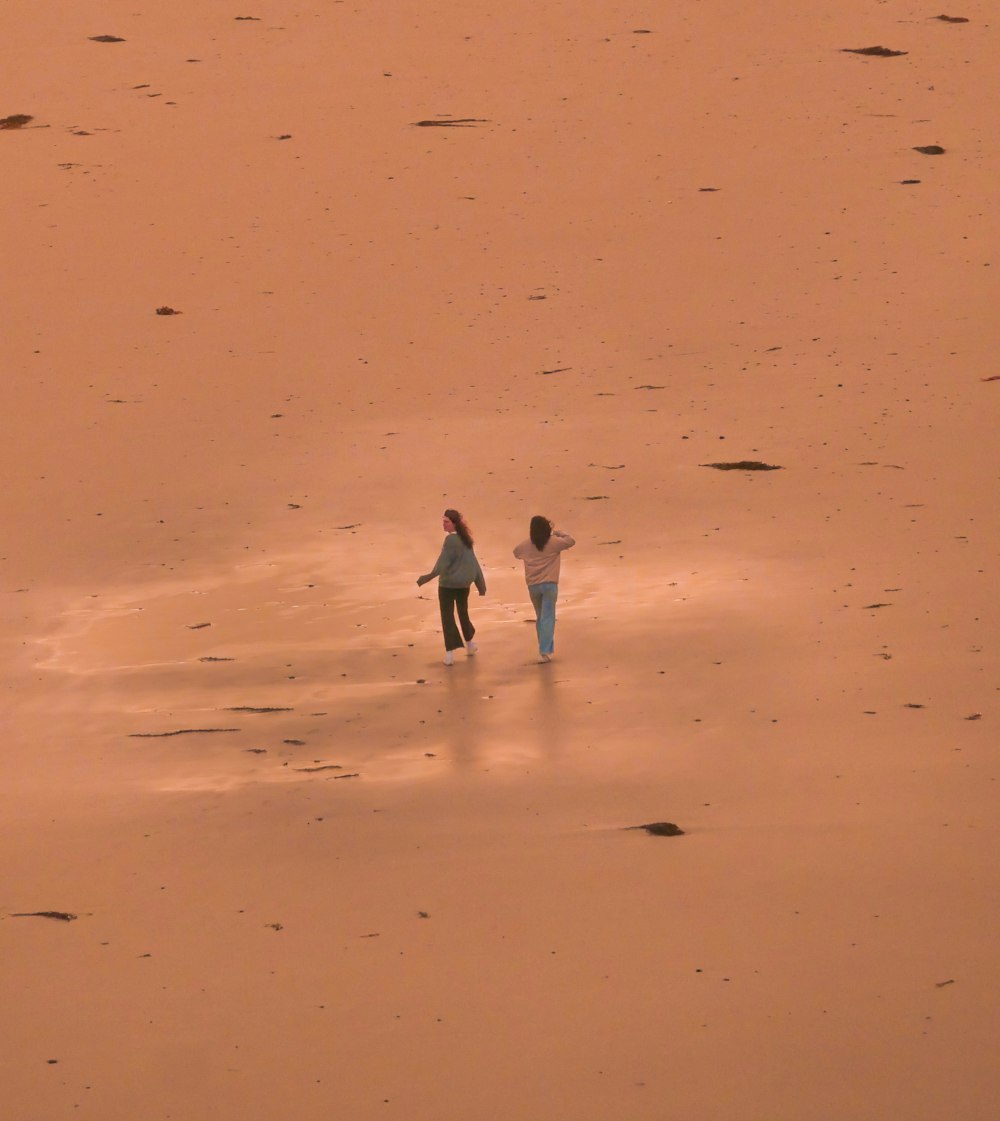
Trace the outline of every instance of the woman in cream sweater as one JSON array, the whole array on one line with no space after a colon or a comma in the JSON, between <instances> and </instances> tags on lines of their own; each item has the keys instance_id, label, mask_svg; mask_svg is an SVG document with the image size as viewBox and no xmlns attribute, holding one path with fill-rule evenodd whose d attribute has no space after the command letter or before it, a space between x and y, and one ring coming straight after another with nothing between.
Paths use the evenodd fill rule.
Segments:
<instances>
[{"instance_id":1,"label":"woman in cream sweater","mask_svg":"<svg viewBox=\"0 0 1000 1121\"><path fill-rule=\"evenodd\" d=\"M528 539L520 543L513 551L515 557L523 561L525 578L536 617L536 631L541 662L549 662L554 654L554 636L561 558L561 553L575 544L575 539L568 534L554 529L550 520L538 514L531 519Z\"/></svg>"}]
</instances>

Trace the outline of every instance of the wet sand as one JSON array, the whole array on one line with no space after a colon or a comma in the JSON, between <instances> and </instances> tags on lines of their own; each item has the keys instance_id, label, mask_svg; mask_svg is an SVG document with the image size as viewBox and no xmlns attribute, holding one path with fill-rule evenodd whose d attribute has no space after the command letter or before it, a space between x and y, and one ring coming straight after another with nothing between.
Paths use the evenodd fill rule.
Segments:
<instances>
[{"instance_id":1,"label":"wet sand","mask_svg":"<svg viewBox=\"0 0 1000 1121\"><path fill-rule=\"evenodd\" d=\"M3 471L0 588L8 702L0 770L0 977L8 1027L0 1074L12 1118L434 1119L766 1118L770 1121L991 1120L996 1110L997 830L996 379L996 20L982 2L938 18L905 2L754 11L716 0L679 12L596 4L301 9L37 10L17 0L0 17L10 51L0 115L33 118L0 131L4 169ZM443 667L434 588L414 585L437 554L444 505L468 514L490 591L472 603L481 652ZM510 551L540 511L579 540L564 559L555 662L538 665L524 581ZM685 833L660 838L627 827L666 819ZM780 470L718 470L748 460ZM850 54L875 44L903 55Z\"/></svg>"}]
</instances>

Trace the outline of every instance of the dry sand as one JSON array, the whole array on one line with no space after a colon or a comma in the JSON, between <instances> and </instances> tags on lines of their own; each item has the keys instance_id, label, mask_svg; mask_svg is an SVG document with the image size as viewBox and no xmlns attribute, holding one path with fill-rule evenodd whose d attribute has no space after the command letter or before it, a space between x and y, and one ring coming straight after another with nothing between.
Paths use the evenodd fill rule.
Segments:
<instances>
[{"instance_id":1,"label":"dry sand","mask_svg":"<svg viewBox=\"0 0 1000 1121\"><path fill-rule=\"evenodd\" d=\"M971 0L946 21L914 2L742 5L732 3L364 4L39 4L5 0L0 114L34 118L0 133L3 180L3 639L7 693L0 778L2 1113L13 1121L332 1121L876 1121L991 1121L997 1114L998 757L997 455L998 31L993 4ZM466 511L491 586L473 606L482 653L445 670L433 591L412 582L436 557L444 505ZM510 554L534 512L546 512L580 541L564 562L557 661L537 666L522 578ZM664 839L623 827L666 818L686 834ZM759 459L782 470L718 472L703 464ZM876 44L908 53L891 58L843 52Z\"/></svg>"}]
</instances>

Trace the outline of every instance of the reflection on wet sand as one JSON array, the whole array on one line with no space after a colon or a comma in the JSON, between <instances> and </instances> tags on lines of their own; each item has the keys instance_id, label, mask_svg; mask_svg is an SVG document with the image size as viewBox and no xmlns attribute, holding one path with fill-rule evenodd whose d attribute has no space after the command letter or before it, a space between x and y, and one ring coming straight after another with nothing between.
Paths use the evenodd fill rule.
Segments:
<instances>
[{"instance_id":1,"label":"reflection on wet sand","mask_svg":"<svg viewBox=\"0 0 1000 1121\"><path fill-rule=\"evenodd\" d=\"M353 542L341 551L303 551L259 564L205 571L201 579L105 589L72 601L37 640L38 667L56 686L45 703L69 710L85 701L116 748L111 758L126 765L101 772L112 785L139 770L145 786L163 790L229 790L255 783L320 783L340 780L307 766L338 766L368 782L426 781L457 773L527 778L554 764L585 772L637 732L646 739L643 714L664 679L650 677L646 698L622 708L616 699L620 675L608 661L608 617L613 617L616 638L638 650L649 644L649 658L677 666L684 631L721 611L752 620L745 594L747 560L736 571L702 562L700 572L682 581L633 572L627 601L614 596L601 569L590 563L576 566L573 588L561 603L560 648L551 664L536 661L529 604L497 596L481 605L481 652L470 658L460 651L452 668L440 663L433 620L402 584L374 602L367 582L348 583ZM659 622L653 632L645 625L652 612Z\"/></svg>"},{"instance_id":2,"label":"reflection on wet sand","mask_svg":"<svg viewBox=\"0 0 1000 1121\"><path fill-rule=\"evenodd\" d=\"M504 774L529 774L537 765L552 763L560 754L563 733L558 684L553 676L554 666L521 665L513 672L490 671L484 664L484 655L480 653L463 666L456 665L447 675L445 683L444 717L448 758L457 771L473 770ZM496 656L504 656L508 651L499 651Z\"/></svg>"}]
</instances>

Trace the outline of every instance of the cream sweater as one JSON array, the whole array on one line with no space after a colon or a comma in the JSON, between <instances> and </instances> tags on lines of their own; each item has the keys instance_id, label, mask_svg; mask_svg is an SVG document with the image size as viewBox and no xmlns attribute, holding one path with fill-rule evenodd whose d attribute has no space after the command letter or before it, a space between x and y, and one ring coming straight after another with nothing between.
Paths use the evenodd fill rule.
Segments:
<instances>
[{"instance_id":1,"label":"cream sweater","mask_svg":"<svg viewBox=\"0 0 1000 1121\"><path fill-rule=\"evenodd\" d=\"M550 582L558 582L561 563L561 552L572 547L576 543L574 538L568 534L554 529L543 550L539 551L529 538L518 545L513 551L513 555L524 562L525 581L529 585Z\"/></svg>"}]
</instances>

